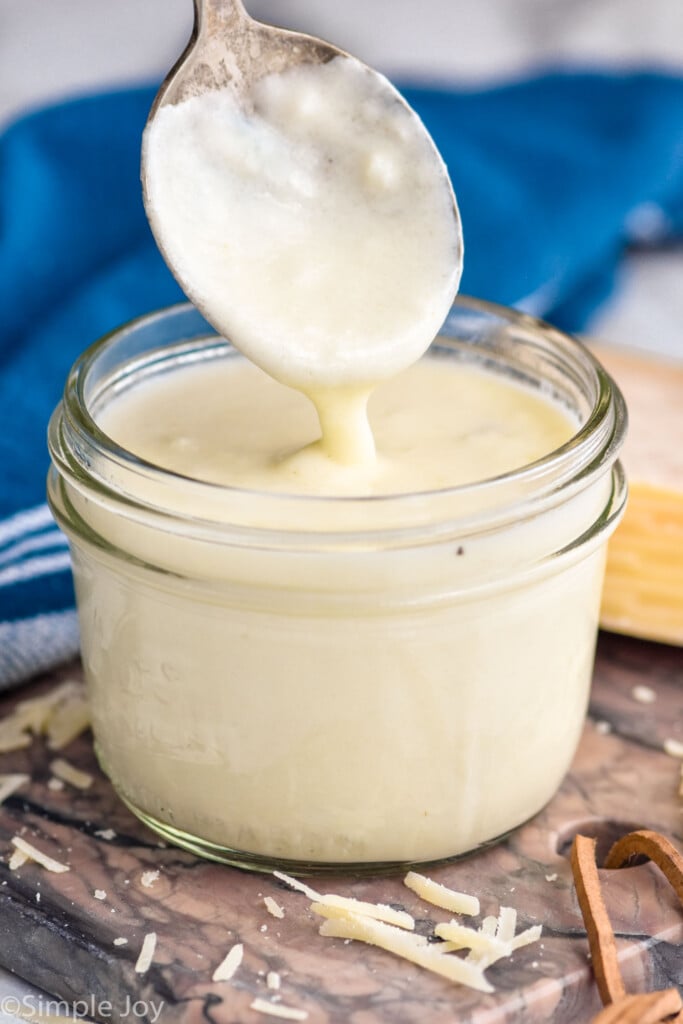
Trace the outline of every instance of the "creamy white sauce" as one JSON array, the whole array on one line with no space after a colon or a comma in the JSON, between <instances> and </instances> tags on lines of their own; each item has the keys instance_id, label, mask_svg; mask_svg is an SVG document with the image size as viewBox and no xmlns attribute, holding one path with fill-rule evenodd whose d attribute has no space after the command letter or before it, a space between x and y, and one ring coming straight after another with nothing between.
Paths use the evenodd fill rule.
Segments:
<instances>
[{"instance_id":1,"label":"creamy white sauce","mask_svg":"<svg viewBox=\"0 0 683 1024\"><path fill-rule=\"evenodd\" d=\"M147 211L157 240L178 279L212 324L251 360L274 377L307 393L316 403L331 452L341 463L371 459L374 451L364 410L372 384L411 365L426 350L445 318L459 284L463 249L459 220L445 167L422 123L386 81L352 58L339 57L325 65L306 65L259 80L244 103L228 87L160 109L146 130L143 148Z\"/></svg>"},{"instance_id":2,"label":"creamy white sauce","mask_svg":"<svg viewBox=\"0 0 683 1024\"><path fill-rule=\"evenodd\" d=\"M529 464L568 441L577 427L568 414L541 394L475 364L431 355L376 388L369 402L369 418L377 444L377 457L372 463L342 467L320 447L313 447L321 434L313 408L299 392L279 384L243 358L234 355L147 378L105 405L99 417L100 426L120 445L150 463L187 477L230 487L295 494L354 495L384 495L437 490L495 477Z\"/></svg>"}]
</instances>

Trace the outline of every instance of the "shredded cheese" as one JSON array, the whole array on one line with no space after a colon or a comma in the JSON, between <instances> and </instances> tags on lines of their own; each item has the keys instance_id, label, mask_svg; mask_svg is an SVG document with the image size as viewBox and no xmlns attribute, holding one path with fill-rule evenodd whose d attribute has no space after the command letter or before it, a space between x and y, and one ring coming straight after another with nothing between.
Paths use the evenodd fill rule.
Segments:
<instances>
[{"instance_id":1,"label":"shredded cheese","mask_svg":"<svg viewBox=\"0 0 683 1024\"><path fill-rule=\"evenodd\" d=\"M384 922L409 931L413 931L415 926L414 918L405 911L398 911L391 907L383 904L375 904L354 899L331 894L327 894L320 897L316 904L330 909L329 917L343 917L354 914Z\"/></svg>"},{"instance_id":2,"label":"shredded cheese","mask_svg":"<svg viewBox=\"0 0 683 1024\"><path fill-rule=\"evenodd\" d=\"M141 885L146 888L151 888L160 876L159 870L150 870L143 872L141 878Z\"/></svg>"},{"instance_id":3,"label":"shredded cheese","mask_svg":"<svg viewBox=\"0 0 683 1024\"><path fill-rule=\"evenodd\" d=\"M11 713L0 722L0 753L9 752L29 747L35 735L47 734L49 746L53 749L60 749L86 728L89 723L83 685L73 680L68 680L46 694L19 702Z\"/></svg>"},{"instance_id":4,"label":"shredded cheese","mask_svg":"<svg viewBox=\"0 0 683 1024\"><path fill-rule=\"evenodd\" d=\"M0 777L0 805L30 780L30 776L26 774L2 774Z\"/></svg>"},{"instance_id":5,"label":"shredded cheese","mask_svg":"<svg viewBox=\"0 0 683 1024\"><path fill-rule=\"evenodd\" d=\"M93 779L92 775L77 768L69 762L59 757L50 763L50 769L54 776L71 785L76 788L83 790L87 789L92 785Z\"/></svg>"},{"instance_id":6,"label":"shredded cheese","mask_svg":"<svg viewBox=\"0 0 683 1024\"><path fill-rule=\"evenodd\" d=\"M141 949L134 969L137 974L144 974L148 970L152 962L156 948L157 937L156 933L152 932L145 935Z\"/></svg>"},{"instance_id":7,"label":"shredded cheese","mask_svg":"<svg viewBox=\"0 0 683 1024\"><path fill-rule=\"evenodd\" d=\"M321 900L321 896L318 892L297 879L278 871L274 871L273 876L284 882L291 888L304 894L313 902Z\"/></svg>"},{"instance_id":8,"label":"shredded cheese","mask_svg":"<svg viewBox=\"0 0 683 1024\"><path fill-rule=\"evenodd\" d=\"M10 720L6 719L0 722L0 753L7 753L16 751L24 748L30 745L32 741L31 736Z\"/></svg>"},{"instance_id":9,"label":"shredded cheese","mask_svg":"<svg viewBox=\"0 0 683 1024\"><path fill-rule=\"evenodd\" d=\"M95 835L105 840L106 841L110 841L116 838L116 832L110 828L95 831Z\"/></svg>"},{"instance_id":10,"label":"shredded cheese","mask_svg":"<svg viewBox=\"0 0 683 1024\"><path fill-rule=\"evenodd\" d=\"M517 934L511 941L512 949L514 951L539 940L542 935L542 925L536 925L530 927L524 931Z\"/></svg>"},{"instance_id":11,"label":"shredded cheese","mask_svg":"<svg viewBox=\"0 0 683 1024\"><path fill-rule=\"evenodd\" d=\"M484 977L483 971L479 966L443 953L434 945L430 945L425 937L376 920L349 913L345 918L327 918L319 929L321 935L364 942L376 946L451 980L482 992L492 992L493 988ZM329 909L319 903L311 908L317 913L327 917Z\"/></svg>"},{"instance_id":12,"label":"shredded cheese","mask_svg":"<svg viewBox=\"0 0 683 1024\"><path fill-rule=\"evenodd\" d=\"M266 978L266 984L268 989L273 990L279 990L281 986L281 977L277 972L273 971L269 971Z\"/></svg>"},{"instance_id":13,"label":"shredded cheese","mask_svg":"<svg viewBox=\"0 0 683 1024\"><path fill-rule=\"evenodd\" d=\"M100 889L96 889L93 894L95 899L102 901L106 899L106 891Z\"/></svg>"},{"instance_id":14,"label":"shredded cheese","mask_svg":"<svg viewBox=\"0 0 683 1024\"><path fill-rule=\"evenodd\" d=\"M294 889L303 893L314 903L323 905L338 913L331 913L325 916L337 916L342 917L349 913L360 915L382 921L407 930L414 930L415 924L413 917L405 911L398 911L391 907L383 904L376 904L334 894L321 894L298 880L277 871L273 874ZM269 897L265 897L266 906Z\"/></svg>"},{"instance_id":15,"label":"shredded cheese","mask_svg":"<svg viewBox=\"0 0 683 1024\"><path fill-rule=\"evenodd\" d=\"M514 908L501 906L499 912L496 933L496 938L500 941L506 943L511 942L514 937L515 933L517 917L517 912Z\"/></svg>"},{"instance_id":16,"label":"shredded cheese","mask_svg":"<svg viewBox=\"0 0 683 1024\"><path fill-rule=\"evenodd\" d=\"M455 921L439 924L435 927L435 934L439 937L448 941L449 951L466 948L475 952L498 958L511 955L512 949L510 941L503 941L496 936L489 935L479 930L465 926Z\"/></svg>"},{"instance_id":17,"label":"shredded cheese","mask_svg":"<svg viewBox=\"0 0 683 1024\"><path fill-rule=\"evenodd\" d=\"M90 715L88 705L84 693L74 693L66 698L63 702L57 705L47 722L45 729L48 748L55 751L62 750L67 746L90 726Z\"/></svg>"},{"instance_id":18,"label":"shredded cheese","mask_svg":"<svg viewBox=\"0 0 683 1024\"><path fill-rule=\"evenodd\" d=\"M8 866L10 871L15 871L17 870L29 861L28 855L20 850L15 849L12 853L9 859Z\"/></svg>"},{"instance_id":19,"label":"shredded cheese","mask_svg":"<svg viewBox=\"0 0 683 1024\"><path fill-rule=\"evenodd\" d=\"M122 946L128 944L128 940L124 937L118 937L113 940L114 946Z\"/></svg>"},{"instance_id":20,"label":"shredded cheese","mask_svg":"<svg viewBox=\"0 0 683 1024\"><path fill-rule=\"evenodd\" d=\"M56 873L62 873L70 870L69 866L59 862L42 852L19 836L14 836L11 841L15 848L25 854L29 860L33 861L43 867L47 870Z\"/></svg>"},{"instance_id":21,"label":"shredded cheese","mask_svg":"<svg viewBox=\"0 0 683 1024\"><path fill-rule=\"evenodd\" d=\"M232 947L224 959L215 970L212 976L212 981L217 982L228 981L232 979L243 960L243 946L240 942Z\"/></svg>"},{"instance_id":22,"label":"shredded cheese","mask_svg":"<svg viewBox=\"0 0 683 1024\"><path fill-rule=\"evenodd\" d=\"M451 912L471 916L477 916L480 912L480 906L478 898L448 888L418 873L411 871L405 877L404 884L422 899L434 905Z\"/></svg>"},{"instance_id":23,"label":"shredded cheese","mask_svg":"<svg viewBox=\"0 0 683 1024\"><path fill-rule=\"evenodd\" d=\"M284 909L277 903L275 899L270 896L266 896L264 899L264 904L269 914L278 919L283 919L285 915Z\"/></svg>"},{"instance_id":24,"label":"shredded cheese","mask_svg":"<svg viewBox=\"0 0 683 1024\"><path fill-rule=\"evenodd\" d=\"M259 1013L284 1020L297 1021L305 1021L308 1017L308 1012L283 1005L269 1002L263 999L257 998L250 1005L251 1009Z\"/></svg>"}]
</instances>

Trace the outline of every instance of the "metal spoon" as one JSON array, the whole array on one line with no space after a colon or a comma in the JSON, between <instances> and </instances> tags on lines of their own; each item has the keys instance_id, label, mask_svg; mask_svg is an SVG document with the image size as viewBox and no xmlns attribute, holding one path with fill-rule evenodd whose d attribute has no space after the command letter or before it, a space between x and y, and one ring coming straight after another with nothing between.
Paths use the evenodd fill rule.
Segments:
<instances>
[{"instance_id":1,"label":"metal spoon","mask_svg":"<svg viewBox=\"0 0 683 1024\"><path fill-rule=\"evenodd\" d=\"M187 47L162 84L150 113L151 119L160 107L178 103L193 96L229 86L245 96L254 82L267 74L278 73L300 64L324 64L338 56L349 56L345 52L323 41L307 35L274 27L256 21L248 15L241 0L194 0L195 20L193 32Z\"/></svg>"},{"instance_id":2,"label":"metal spoon","mask_svg":"<svg viewBox=\"0 0 683 1024\"><path fill-rule=\"evenodd\" d=\"M397 104L410 114L413 130L429 139L428 134L413 111L387 79L344 51L314 37L257 22L248 15L241 0L195 0L195 25L188 46L161 86L151 110L148 122L148 133L157 114L164 108L177 105L212 92L230 90L248 117L254 105L253 94L260 79L285 72L302 65L325 65L337 58L353 61L372 79L374 92L384 94L390 103ZM151 201L152 190L145 145L143 144L142 171L143 196L149 221L162 254L186 292L210 322L222 331L224 325L218 324L190 281L180 276L164 245L164 228ZM462 265L462 236L459 213L448 174L430 139L434 154L434 187L442 190L453 218L453 229L456 240L453 264L454 289L449 299L454 297ZM234 337L230 331L232 342L252 359L252 353L243 348L239 337ZM269 366L259 363L267 372L272 372Z\"/></svg>"}]
</instances>

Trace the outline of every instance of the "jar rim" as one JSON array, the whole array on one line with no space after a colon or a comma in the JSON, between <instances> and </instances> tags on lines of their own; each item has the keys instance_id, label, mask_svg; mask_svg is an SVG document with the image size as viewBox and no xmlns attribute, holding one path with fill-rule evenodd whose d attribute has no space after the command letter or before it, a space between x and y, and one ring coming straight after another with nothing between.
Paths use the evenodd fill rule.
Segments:
<instances>
[{"instance_id":1,"label":"jar rim","mask_svg":"<svg viewBox=\"0 0 683 1024\"><path fill-rule=\"evenodd\" d=\"M438 489L374 495L317 495L258 490L200 480L155 465L125 449L103 432L89 408L86 393L89 377L100 360L125 337L163 322L187 321L195 325L188 342L210 337L217 342L220 338L191 303L181 303L132 319L93 343L75 362L66 381L63 398L52 417L49 430L49 447L54 462L61 474L84 483L98 460L115 465L118 470L152 481L164 481L205 497L259 503L270 508L309 509L334 506L344 514L343 510L391 510L407 522L414 522L421 506L439 504L444 511L436 517L453 519L447 509L451 506L467 509L470 498L476 494L480 505L483 491L490 495L496 526L520 506L520 492L536 512L556 503L569 487L579 488L615 461L624 438L627 418L625 402L617 385L595 357L577 339L536 318L504 306L460 295L435 342L448 341L450 320L468 314L483 321L498 321L502 326L550 345L559 366L592 385L595 397L587 417L575 433L559 447L528 464L493 477ZM170 510L140 502L147 510L183 518L176 509ZM134 491L126 497L112 491L109 496L135 507ZM182 334L175 337L175 345L184 340ZM106 481L99 480L100 487L107 491Z\"/></svg>"}]
</instances>

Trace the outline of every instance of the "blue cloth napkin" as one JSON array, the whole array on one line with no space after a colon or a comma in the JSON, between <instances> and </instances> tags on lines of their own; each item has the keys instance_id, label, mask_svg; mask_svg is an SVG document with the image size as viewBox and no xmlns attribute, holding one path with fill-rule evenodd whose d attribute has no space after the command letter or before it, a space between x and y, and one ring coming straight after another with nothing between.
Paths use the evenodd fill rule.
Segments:
<instances>
[{"instance_id":1,"label":"blue cloth napkin","mask_svg":"<svg viewBox=\"0 0 683 1024\"><path fill-rule=\"evenodd\" d=\"M155 248L142 208L139 181L140 136L154 92L150 88L82 99L33 114L9 128L0 139L0 512L0 687L16 683L75 654L78 641L67 546L44 505L45 429L73 360L97 337L134 316L180 300L182 295ZM570 330L581 330L611 287L638 211L654 211L661 235L674 239L683 236L683 79L648 74L611 77L594 74L553 74L481 92L462 92L410 87L403 91L427 123L449 167L461 208L467 249L462 291L499 302L519 305Z\"/></svg>"}]
</instances>

